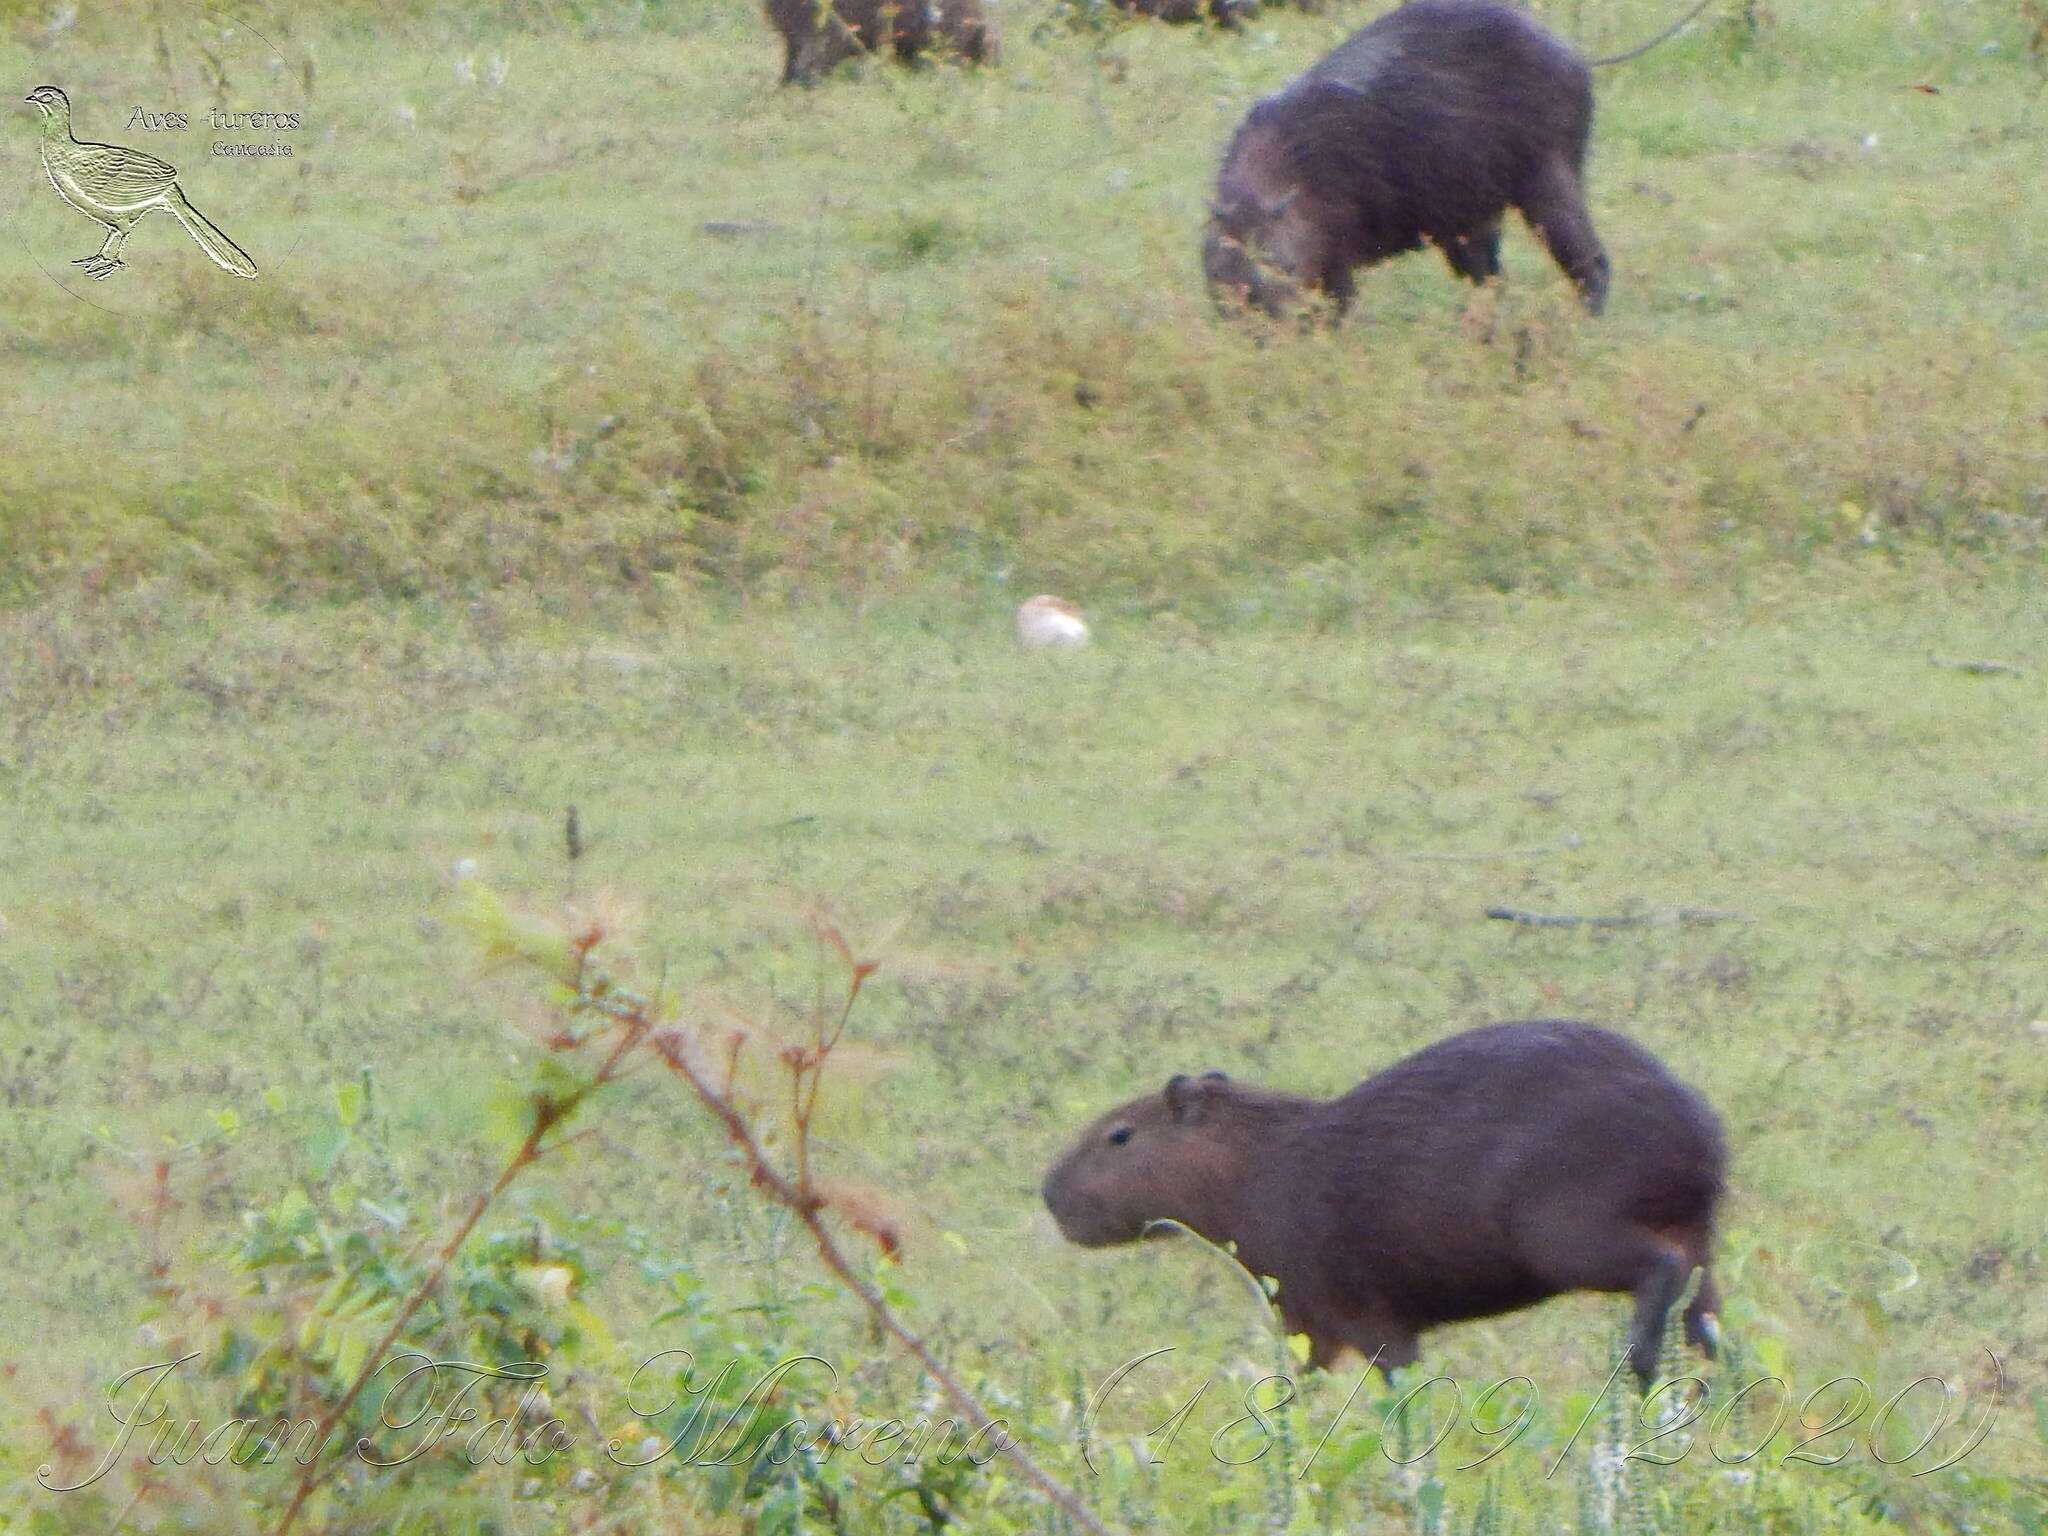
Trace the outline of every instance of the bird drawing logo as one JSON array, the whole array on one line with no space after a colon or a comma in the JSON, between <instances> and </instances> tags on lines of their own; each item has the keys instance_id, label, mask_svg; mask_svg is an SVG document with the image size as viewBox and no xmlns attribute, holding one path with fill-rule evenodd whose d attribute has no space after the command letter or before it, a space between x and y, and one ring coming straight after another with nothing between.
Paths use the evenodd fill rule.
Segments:
<instances>
[{"instance_id":1,"label":"bird drawing logo","mask_svg":"<svg viewBox=\"0 0 2048 1536\"><path fill-rule=\"evenodd\" d=\"M122 251L134 226L152 211L170 214L219 268L238 277L255 278L258 270L249 255L189 202L179 185L176 167L132 148L76 140L71 130L71 107L65 92L53 85L40 85L25 98L43 114L41 160L51 185L65 202L109 231L98 253L72 262L100 281L123 266Z\"/></svg>"}]
</instances>

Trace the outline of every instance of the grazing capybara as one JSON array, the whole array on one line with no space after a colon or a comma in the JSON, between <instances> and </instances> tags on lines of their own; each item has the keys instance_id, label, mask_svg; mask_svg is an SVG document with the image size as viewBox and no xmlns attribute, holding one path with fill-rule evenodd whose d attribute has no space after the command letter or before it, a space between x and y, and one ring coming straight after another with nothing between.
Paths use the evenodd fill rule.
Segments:
<instances>
[{"instance_id":1,"label":"grazing capybara","mask_svg":"<svg viewBox=\"0 0 2048 1536\"><path fill-rule=\"evenodd\" d=\"M1289 1330L1309 1335L1311 1365L1326 1367L1348 1346L1388 1371L1417 1359L1419 1333L1441 1324L1509 1312L1568 1291L1631 1292L1635 1301L1629 1360L1646 1385L1655 1372L1666 1314L1698 1266L1705 1272L1685 1318L1687 1337L1711 1356L1718 1297L1710 1271L1717 1205L1724 1191L1726 1148L1714 1110L1643 1048L1610 1031L1569 1020L1503 1023L1454 1035L1399 1061L1338 1098L1320 1101L1233 1082L1220 1073L1172 1077L1162 1091L1114 1109L1086 1129L1044 1179L1043 1197L1065 1238L1091 1248L1133 1242L1158 1220L1177 1221L1216 1243L1232 1242L1249 1270L1278 1280L1276 1303Z\"/></svg>"},{"instance_id":2,"label":"grazing capybara","mask_svg":"<svg viewBox=\"0 0 2048 1536\"><path fill-rule=\"evenodd\" d=\"M997 42L977 0L765 0L768 16L786 44L783 84L811 85L850 56L890 50L905 63L945 47L972 63L994 62Z\"/></svg>"},{"instance_id":3,"label":"grazing capybara","mask_svg":"<svg viewBox=\"0 0 2048 1536\"><path fill-rule=\"evenodd\" d=\"M1477 283L1497 274L1503 213L1517 208L1597 314L1608 295L1609 262L1587 211L1582 176L1593 112L1590 63L1526 14L1494 0L1412 0L1362 29L1281 91L1256 103L1235 133L1223 160L1203 248L1210 291L1222 302L1243 301L1277 317L1303 289L1321 289L1343 310L1355 293L1354 270L1431 243L1442 250L1453 272Z\"/></svg>"},{"instance_id":4,"label":"grazing capybara","mask_svg":"<svg viewBox=\"0 0 2048 1536\"><path fill-rule=\"evenodd\" d=\"M1170 23L1184 23L1209 20L1230 30L1240 30L1246 21L1260 10L1258 0L1115 0L1119 8Z\"/></svg>"}]
</instances>

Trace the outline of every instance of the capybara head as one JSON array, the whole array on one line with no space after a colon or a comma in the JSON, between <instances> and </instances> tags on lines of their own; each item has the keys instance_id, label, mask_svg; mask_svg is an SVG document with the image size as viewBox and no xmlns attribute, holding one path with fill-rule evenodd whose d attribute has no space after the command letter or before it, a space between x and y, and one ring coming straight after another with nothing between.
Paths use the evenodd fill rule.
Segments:
<instances>
[{"instance_id":1,"label":"capybara head","mask_svg":"<svg viewBox=\"0 0 2048 1536\"><path fill-rule=\"evenodd\" d=\"M1205 274L1212 297L1225 310L1249 306L1277 319L1287 311L1299 292L1304 261L1305 231L1294 211L1299 194L1298 188L1270 201L1250 191L1238 192L1212 202L1203 248Z\"/></svg>"},{"instance_id":2,"label":"capybara head","mask_svg":"<svg viewBox=\"0 0 2048 1536\"><path fill-rule=\"evenodd\" d=\"M1173 1220L1201 1229L1205 1213L1219 1191L1231 1186L1242 1162L1246 1128L1234 1110L1239 1090L1219 1071L1196 1076L1174 1075L1159 1093L1130 1101L1100 1117L1083 1132L1053 1166L1043 1184L1042 1195L1063 1236L1081 1246L1100 1247L1136 1241L1154 1221Z\"/></svg>"}]
</instances>

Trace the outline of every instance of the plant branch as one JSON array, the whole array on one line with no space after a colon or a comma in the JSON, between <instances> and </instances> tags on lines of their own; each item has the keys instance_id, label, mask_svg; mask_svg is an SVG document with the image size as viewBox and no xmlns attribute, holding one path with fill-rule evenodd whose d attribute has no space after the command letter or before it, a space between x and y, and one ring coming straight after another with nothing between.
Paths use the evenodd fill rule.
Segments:
<instances>
[{"instance_id":1,"label":"plant branch","mask_svg":"<svg viewBox=\"0 0 2048 1536\"><path fill-rule=\"evenodd\" d=\"M1497 906L1486 908L1486 918L1532 927L1559 928L1576 927L1625 928L1643 926L1662 921L1701 925L1714 923L1748 921L1744 914L1717 909L1681 907L1662 912L1609 915L1542 914Z\"/></svg>"},{"instance_id":2,"label":"plant branch","mask_svg":"<svg viewBox=\"0 0 2048 1536\"><path fill-rule=\"evenodd\" d=\"M957 1409L975 1421L977 1432L997 1425L996 1417L940 1362L927 1344L897 1316L890 1304L854 1266L823 1219L823 1203L814 1192L801 1188L772 1164L743 1112L691 1063L686 1036L677 1030L657 1032L648 1042L718 1121L747 1166L751 1183L769 1199L789 1210L804 1224L826 1268L860 1302L875 1323L898 1342ZM1108 1536L1108 1532L1077 1494L1044 1470L1015 1439L1004 1434L999 1444L1024 1477L1089 1536Z\"/></svg>"},{"instance_id":3,"label":"plant branch","mask_svg":"<svg viewBox=\"0 0 2048 1536\"><path fill-rule=\"evenodd\" d=\"M540 1158L547 1134L572 1115L581 1102L609 1082L629 1053L638 1046L649 1028L644 1015L636 1009L624 1015L618 1038L595 1077L569 1098L536 1100L531 1127L490 1188L477 1196L460 1225L441 1248L432 1271L416 1288L370 1351L343 1396L323 1416L311 1441L316 1453L303 1470L290 1502L273 1535L286 1536L322 1477L317 1452L360 1397L392 1347L428 1299L437 1290L453 1262L490 1207L521 1174ZM608 1016L618 1018L622 1010L596 999L588 985L587 953L597 940L594 933L580 940L575 979L578 1006L595 1007Z\"/></svg>"}]
</instances>

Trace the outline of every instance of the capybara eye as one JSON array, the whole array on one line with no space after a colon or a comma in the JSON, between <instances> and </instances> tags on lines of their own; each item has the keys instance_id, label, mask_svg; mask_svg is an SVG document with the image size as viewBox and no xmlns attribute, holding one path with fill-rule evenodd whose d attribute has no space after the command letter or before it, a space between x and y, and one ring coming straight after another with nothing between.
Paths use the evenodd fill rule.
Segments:
<instances>
[{"instance_id":1,"label":"capybara eye","mask_svg":"<svg viewBox=\"0 0 2048 1536\"><path fill-rule=\"evenodd\" d=\"M1108 1140L1113 1145L1124 1145L1132 1139L1133 1133L1133 1128L1126 1126L1115 1129L1110 1133Z\"/></svg>"}]
</instances>

